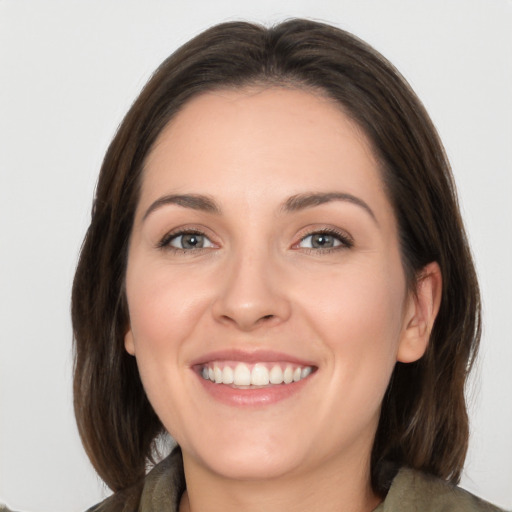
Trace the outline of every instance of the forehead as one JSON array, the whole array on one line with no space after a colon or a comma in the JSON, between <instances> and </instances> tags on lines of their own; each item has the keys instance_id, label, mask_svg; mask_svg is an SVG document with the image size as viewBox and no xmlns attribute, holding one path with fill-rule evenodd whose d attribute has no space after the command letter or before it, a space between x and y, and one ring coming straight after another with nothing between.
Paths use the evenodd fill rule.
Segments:
<instances>
[{"instance_id":1,"label":"forehead","mask_svg":"<svg viewBox=\"0 0 512 512\"><path fill-rule=\"evenodd\" d=\"M355 122L350 119L336 102L314 91L276 87L266 88L253 87L239 90L221 90L202 94L189 101L160 134L146 161L143 178L141 204L160 194L176 192L194 192L212 194L221 199L244 198L248 203L257 198L268 200L280 193L291 195L309 191L328 191L337 190L352 194L381 196L373 199L387 204L378 165L366 136Z\"/></svg>"}]
</instances>

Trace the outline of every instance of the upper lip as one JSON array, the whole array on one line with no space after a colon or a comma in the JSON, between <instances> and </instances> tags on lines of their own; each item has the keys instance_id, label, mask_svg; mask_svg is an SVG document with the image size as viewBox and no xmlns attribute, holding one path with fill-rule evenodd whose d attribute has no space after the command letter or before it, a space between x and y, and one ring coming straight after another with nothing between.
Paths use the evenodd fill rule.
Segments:
<instances>
[{"instance_id":1,"label":"upper lip","mask_svg":"<svg viewBox=\"0 0 512 512\"><path fill-rule=\"evenodd\" d=\"M223 350L213 351L202 355L190 362L190 366L202 365L214 361L235 361L248 363L267 362L287 362L303 366L317 366L310 361L282 352L270 350L264 350L260 349L254 350L227 349Z\"/></svg>"}]
</instances>

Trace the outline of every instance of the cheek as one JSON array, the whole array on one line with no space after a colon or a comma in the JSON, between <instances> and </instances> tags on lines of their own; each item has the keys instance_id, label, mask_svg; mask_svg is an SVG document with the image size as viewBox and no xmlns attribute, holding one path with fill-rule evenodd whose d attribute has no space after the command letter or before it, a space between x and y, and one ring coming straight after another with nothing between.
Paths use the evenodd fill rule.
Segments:
<instances>
[{"instance_id":1,"label":"cheek","mask_svg":"<svg viewBox=\"0 0 512 512\"><path fill-rule=\"evenodd\" d=\"M150 348L154 351L159 352L165 350L175 349L175 345L188 336L208 301L203 287L199 286L200 281L196 275L189 272L171 272L162 265L151 265L137 266L136 261L127 273L127 297L128 301L131 327L137 353Z\"/></svg>"},{"instance_id":2,"label":"cheek","mask_svg":"<svg viewBox=\"0 0 512 512\"><path fill-rule=\"evenodd\" d=\"M398 267L394 276L392 269L386 273L380 265L350 264L344 269L316 274L315 279L303 280L296 292L296 303L300 305L299 313L305 323L299 327L311 333L319 352L323 355L322 399L315 406L316 415L320 422L326 425L333 431L333 443L342 443L348 438L355 443L366 432L368 439L373 437L380 413L382 401L395 365L402 324L402 303L405 292L405 285Z\"/></svg>"},{"instance_id":3,"label":"cheek","mask_svg":"<svg viewBox=\"0 0 512 512\"><path fill-rule=\"evenodd\" d=\"M373 269L366 266L350 266L350 269L339 271L329 276L318 277L313 283L304 283L300 294L303 314L316 329L319 337L327 345L335 363L343 368L344 374L357 378L380 381L387 379L395 363L402 327L402 308L405 286L403 278L399 272L384 272L382 268Z\"/></svg>"},{"instance_id":4,"label":"cheek","mask_svg":"<svg viewBox=\"0 0 512 512\"><path fill-rule=\"evenodd\" d=\"M136 360L143 385L151 404L171 435L175 435L173 428L180 432L185 429L180 420L182 414L189 406L186 401L187 393L184 393L186 366L182 363L186 358L187 342L191 337L197 323L208 302L198 283L197 275L193 275L189 272L172 272L164 265L145 260L141 264L133 257L127 272L126 287L130 318L130 327Z\"/></svg>"}]
</instances>

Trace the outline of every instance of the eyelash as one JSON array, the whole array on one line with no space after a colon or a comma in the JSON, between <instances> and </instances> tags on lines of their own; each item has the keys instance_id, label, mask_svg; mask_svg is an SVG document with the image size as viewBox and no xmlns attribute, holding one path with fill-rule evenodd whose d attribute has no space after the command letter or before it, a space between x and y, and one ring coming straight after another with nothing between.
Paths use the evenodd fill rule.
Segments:
<instances>
[{"instance_id":1,"label":"eyelash","mask_svg":"<svg viewBox=\"0 0 512 512\"><path fill-rule=\"evenodd\" d=\"M300 238L299 242L295 243L291 248L298 249L302 249L304 252L317 254L320 253L326 254L352 248L355 245L353 239L346 233L333 229L317 229L306 233ZM181 236L192 235L197 235L203 237L213 244L206 234L200 230L192 229L184 230L167 233L157 244L157 248L184 254L190 252L197 252L211 248L209 247L202 247L190 249L180 248L171 246L171 242ZM330 236L336 239L340 244L336 246L323 248L319 247L315 248L300 248L299 245L310 236L321 235Z\"/></svg>"},{"instance_id":2,"label":"eyelash","mask_svg":"<svg viewBox=\"0 0 512 512\"><path fill-rule=\"evenodd\" d=\"M354 246L354 241L347 233L331 228L329 229L317 229L307 233L301 237L298 243L294 244L294 247L298 247L300 243L301 243L309 237L316 235L320 235L331 236L341 243L335 247L317 248L302 248L305 252L318 254L316 253L328 254L334 252L350 249Z\"/></svg>"},{"instance_id":3,"label":"eyelash","mask_svg":"<svg viewBox=\"0 0 512 512\"><path fill-rule=\"evenodd\" d=\"M172 251L176 253L200 252L204 249L209 249L209 247L205 248L199 247L200 248L189 249L174 247L171 244L171 242L181 236L191 235L195 235L203 237L211 243L211 241L205 233L199 230L193 229L185 229L187 230L175 231L168 233L158 242L157 247L160 249Z\"/></svg>"}]
</instances>

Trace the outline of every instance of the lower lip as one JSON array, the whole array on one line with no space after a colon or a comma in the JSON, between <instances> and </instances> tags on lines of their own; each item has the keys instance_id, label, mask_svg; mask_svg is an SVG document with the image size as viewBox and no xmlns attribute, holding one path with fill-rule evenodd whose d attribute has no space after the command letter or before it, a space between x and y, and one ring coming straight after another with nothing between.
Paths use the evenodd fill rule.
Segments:
<instances>
[{"instance_id":1,"label":"lower lip","mask_svg":"<svg viewBox=\"0 0 512 512\"><path fill-rule=\"evenodd\" d=\"M197 375L206 391L215 399L225 404L232 406L263 406L278 403L299 393L310 380L314 374L312 374L306 378L299 381L288 384L283 384L251 389L240 389L232 387L228 385L218 384L206 379L199 375Z\"/></svg>"}]
</instances>

